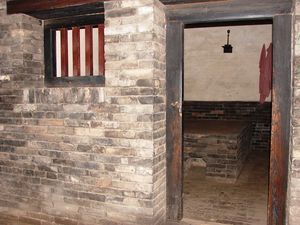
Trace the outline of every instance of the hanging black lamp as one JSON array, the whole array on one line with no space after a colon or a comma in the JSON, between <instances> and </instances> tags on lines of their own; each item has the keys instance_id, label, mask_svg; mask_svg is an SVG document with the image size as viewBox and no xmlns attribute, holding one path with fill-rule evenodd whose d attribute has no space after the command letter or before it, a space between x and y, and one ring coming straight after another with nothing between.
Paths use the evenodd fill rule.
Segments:
<instances>
[{"instance_id":1,"label":"hanging black lamp","mask_svg":"<svg viewBox=\"0 0 300 225\"><path fill-rule=\"evenodd\" d=\"M230 32L230 30L227 30L227 45L226 43L223 47L222 45L224 52L225 53L232 53L233 49L232 45L229 44Z\"/></svg>"}]
</instances>

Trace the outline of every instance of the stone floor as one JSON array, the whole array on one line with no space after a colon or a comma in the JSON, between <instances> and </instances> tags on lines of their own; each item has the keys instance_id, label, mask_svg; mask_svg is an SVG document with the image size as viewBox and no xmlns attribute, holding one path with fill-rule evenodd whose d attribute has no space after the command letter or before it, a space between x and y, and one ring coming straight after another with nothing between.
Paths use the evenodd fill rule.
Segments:
<instances>
[{"instance_id":1,"label":"stone floor","mask_svg":"<svg viewBox=\"0 0 300 225\"><path fill-rule=\"evenodd\" d=\"M186 225L216 225L220 224L245 225L267 225L267 202L268 180L268 154L261 152L252 152L249 156L244 168L238 180L235 184L226 184L218 183L205 179L205 168L201 167L195 167L190 171L185 179L184 186L184 220L179 224Z\"/></svg>"}]
</instances>

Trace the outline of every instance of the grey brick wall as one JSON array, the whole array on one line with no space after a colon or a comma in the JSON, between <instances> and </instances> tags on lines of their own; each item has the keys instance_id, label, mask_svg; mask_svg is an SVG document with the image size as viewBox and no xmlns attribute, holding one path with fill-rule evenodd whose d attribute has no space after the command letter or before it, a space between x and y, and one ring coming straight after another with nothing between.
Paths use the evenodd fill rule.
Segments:
<instances>
[{"instance_id":1,"label":"grey brick wall","mask_svg":"<svg viewBox=\"0 0 300 225\"><path fill-rule=\"evenodd\" d=\"M157 0L127 0L105 3L106 75L106 87L58 88L46 88L43 83L43 29L40 21L24 15L6 15L5 0L0 0L0 185L0 224L44 225L53 224L87 225L104 224L162 224L165 218L165 196L166 192L165 163L165 19L163 7Z\"/></svg>"},{"instance_id":2,"label":"grey brick wall","mask_svg":"<svg viewBox=\"0 0 300 225\"><path fill-rule=\"evenodd\" d=\"M299 174L300 168L300 154L299 135L300 137L299 128L299 105L300 75L299 71L300 65L300 21L299 17L300 13L300 0L295 0L295 4L294 31L294 41L293 39L294 46L292 46L294 53L293 89L292 114L292 127L291 125L292 133L292 148L290 166L289 188L288 197L288 225L298 225L300 222L300 178Z\"/></svg>"},{"instance_id":3,"label":"grey brick wall","mask_svg":"<svg viewBox=\"0 0 300 225\"><path fill-rule=\"evenodd\" d=\"M165 23L163 10L158 0L124 0L105 4L106 12L106 84L104 88L46 88L43 83L43 32L41 22L24 15L6 16L6 0L0 0L0 188L0 224L44 225L55 224L89 225L100 224L161 224L165 217L165 109ZM290 171L288 216L288 225L298 225L300 220L300 183L299 172L300 168L299 125L299 104L298 97L299 93L300 39L300 1L297 0L295 31L295 59L293 113L292 117L293 137Z\"/></svg>"}]
</instances>

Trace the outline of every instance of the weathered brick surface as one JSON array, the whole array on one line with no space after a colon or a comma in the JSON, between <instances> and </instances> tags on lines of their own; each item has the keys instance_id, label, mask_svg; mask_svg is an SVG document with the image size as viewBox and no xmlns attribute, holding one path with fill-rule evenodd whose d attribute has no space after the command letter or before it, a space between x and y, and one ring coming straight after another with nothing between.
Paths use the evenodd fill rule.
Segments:
<instances>
[{"instance_id":1,"label":"weathered brick surface","mask_svg":"<svg viewBox=\"0 0 300 225\"><path fill-rule=\"evenodd\" d=\"M119 92L118 97L114 97L113 101L122 106L126 110L130 110L130 113L137 114L138 118L132 126L137 126L141 121L144 126L149 124L149 126L144 132L144 136L150 133L151 139L146 145L151 149L143 153L148 158L142 162L149 167L145 168L140 167L138 170L143 176L151 176L152 181L149 187L152 191L152 200L145 205L152 209L147 211L150 215L148 220L144 217L137 218L138 223L148 223L153 224L160 223L164 220L165 214L165 182L165 114L165 19L162 5L157 1L148 0L138 1L117 1L109 3L105 3L106 13L106 27L105 34L107 38L107 43L105 48L108 59L106 75L108 84L114 87L119 86L115 91ZM120 20L119 15L123 13L126 15ZM133 104L134 107L128 108L128 104ZM145 95L136 98L135 95Z\"/></svg>"},{"instance_id":2,"label":"weathered brick surface","mask_svg":"<svg viewBox=\"0 0 300 225\"><path fill-rule=\"evenodd\" d=\"M184 121L199 120L230 120L251 121L252 125L251 150L252 149L255 151L259 150L266 151L270 151L271 129L271 102L266 102L262 105L258 102L214 102L204 101L206 102L198 101L184 101L183 111Z\"/></svg>"},{"instance_id":3,"label":"weathered brick surface","mask_svg":"<svg viewBox=\"0 0 300 225\"><path fill-rule=\"evenodd\" d=\"M211 123L211 126L216 126L214 131L206 132L201 131L197 132L186 129L184 133L184 154L185 166L190 166L188 162L196 161L202 158L206 165L206 178L212 179L220 182L235 183L244 165L246 159L250 151L251 129L251 125L246 123L241 126L239 130L232 130L228 129L226 133L218 133L218 129L221 129L215 123ZM233 122L232 127L236 126ZM187 171L189 168L185 168Z\"/></svg>"},{"instance_id":4,"label":"weathered brick surface","mask_svg":"<svg viewBox=\"0 0 300 225\"><path fill-rule=\"evenodd\" d=\"M300 117L299 111L300 101L299 103L300 79L300 17L299 19L300 11L300 0L295 0L294 34L294 42L292 47L294 54L294 61L293 82L292 113L292 119L291 123L292 135L291 149L290 164L289 168L290 170L289 180L288 203L287 211L288 217L288 225L298 225L300 222L300 179L299 175L300 167L300 150L299 139L300 135L299 131L300 125L299 121Z\"/></svg>"},{"instance_id":5,"label":"weathered brick surface","mask_svg":"<svg viewBox=\"0 0 300 225\"><path fill-rule=\"evenodd\" d=\"M105 44L106 58L106 87L58 88L46 88L43 83L43 31L41 22L24 15L6 16L5 0L0 0L0 158L0 224L74 225L116 224L162 224L165 218L165 195L166 191L165 164L165 19L163 7L157 0L127 0L105 3L106 15Z\"/></svg>"}]
</instances>

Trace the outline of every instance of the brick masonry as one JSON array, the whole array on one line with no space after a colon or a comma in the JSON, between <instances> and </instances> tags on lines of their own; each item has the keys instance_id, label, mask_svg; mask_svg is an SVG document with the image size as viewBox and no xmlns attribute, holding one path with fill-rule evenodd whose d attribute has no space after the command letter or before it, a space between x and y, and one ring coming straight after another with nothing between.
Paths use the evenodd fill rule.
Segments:
<instances>
[{"instance_id":1,"label":"brick masonry","mask_svg":"<svg viewBox=\"0 0 300 225\"><path fill-rule=\"evenodd\" d=\"M0 224L5 225L56 225L161 224L165 221L166 203L165 119L165 23L164 8L158 0L123 0L105 3L105 20L106 82L105 87L47 88L44 83L43 40L43 28L41 22L25 15L6 15L6 0L0 0L0 184L1 188L0 199Z\"/></svg>"},{"instance_id":2,"label":"brick masonry","mask_svg":"<svg viewBox=\"0 0 300 225\"><path fill-rule=\"evenodd\" d=\"M164 17L162 7L156 0L119 0L105 4L106 12L106 86L102 88L45 88L43 80L43 32L41 22L24 15L6 16L6 0L0 0L0 187L0 225L82 225L107 224L158 224L164 221L165 207L165 83L165 42ZM295 57L294 62L292 118L292 142L287 213L289 225L298 225L300 220L300 149L299 140L300 40L300 0L295 0L296 10L293 48Z\"/></svg>"},{"instance_id":3,"label":"brick masonry","mask_svg":"<svg viewBox=\"0 0 300 225\"><path fill-rule=\"evenodd\" d=\"M217 181L229 183L235 183L244 165L246 159L250 151L251 129L251 125L246 123L237 131L230 131L230 129L225 133L218 133L218 127L215 127L215 132L207 133L198 132L200 133L185 131L184 134L184 151L185 165L189 161L197 161L197 159L202 158L206 165L206 177Z\"/></svg>"},{"instance_id":4,"label":"brick masonry","mask_svg":"<svg viewBox=\"0 0 300 225\"><path fill-rule=\"evenodd\" d=\"M294 59L293 63L294 67L292 81L293 88L292 99L291 133L292 137L291 140L291 149L289 167L290 172L289 174L288 199L287 216L288 214L287 224L292 225L298 225L300 222L300 146L299 142L300 132L300 125L299 121L300 117L299 109L300 103L299 99L300 95L300 0L294 0L295 5L294 28L293 46L292 47Z\"/></svg>"},{"instance_id":5,"label":"brick masonry","mask_svg":"<svg viewBox=\"0 0 300 225\"><path fill-rule=\"evenodd\" d=\"M212 102L190 101L186 101L183 108L185 121L196 120L235 120L250 121L252 124L252 128L251 149L256 150L270 151L271 125L271 103L267 102L261 105L257 102Z\"/></svg>"}]
</instances>

